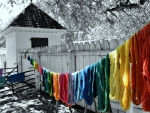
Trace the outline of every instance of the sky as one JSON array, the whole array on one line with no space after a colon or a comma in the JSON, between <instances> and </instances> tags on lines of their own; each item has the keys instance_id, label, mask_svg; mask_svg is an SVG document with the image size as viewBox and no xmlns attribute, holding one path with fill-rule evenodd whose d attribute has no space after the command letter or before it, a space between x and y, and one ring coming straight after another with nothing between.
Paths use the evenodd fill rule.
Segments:
<instances>
[{"instance_id":1,"label":"sky","mask_svg":"<svg viewBox=\"0 0 150 113\"><path fill-rule=\"evenodd\" d=\"M24 8L28 6L30 3L30 1L28 1L28 2L21 5L16 5L14 4L12 8L11 4L8 4L7 3L8 0L0 0L0 4L7 4L6 6L1 6L0 9L0 20L3 20L1 21L0 22L0 24L3 30L13 19L14 18L20 13L22 12ZM33 4L34 3L38 0L33 0Z\"/></svg>"}]
</instances>

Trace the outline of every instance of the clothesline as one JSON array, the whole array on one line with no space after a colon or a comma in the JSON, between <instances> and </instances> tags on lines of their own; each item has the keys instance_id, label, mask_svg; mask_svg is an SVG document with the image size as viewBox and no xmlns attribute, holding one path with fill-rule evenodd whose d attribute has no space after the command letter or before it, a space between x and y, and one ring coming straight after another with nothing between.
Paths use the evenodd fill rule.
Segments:
<instances>
[{"instance_id":1,"label":"clothesline","mask_svg":"<svg viewBox=\"0 0 150 113\"><path fill-rule=\"evenodd\" d=\"M98 97L98 105L97 109L100 111L105 112L110 109L110 99L119 101L121 106L123 110L127 110L130 108L131 102L136 105L141 104L144 111L150 111L150 97L149 99L150 91L150 60L149 56L150 50L150 23L149 23L136 33L128 40L123 44L117 48L112 52L108 54L103 58L97 62L91 65L87 66L83 69L79 71L71 73L67 73L61 74L53 72L39 65L34 59L29 56L27 58L34 67L41 74L43 78L43 82L44 90L54 96L56 100L61 100L68 105L72 105L84 99L87 105L92 105L94 98ZM130 66L131 68L131 74L130 71ZM132 66L129 64L132 63Z\"/></svg>"}]
</instances>

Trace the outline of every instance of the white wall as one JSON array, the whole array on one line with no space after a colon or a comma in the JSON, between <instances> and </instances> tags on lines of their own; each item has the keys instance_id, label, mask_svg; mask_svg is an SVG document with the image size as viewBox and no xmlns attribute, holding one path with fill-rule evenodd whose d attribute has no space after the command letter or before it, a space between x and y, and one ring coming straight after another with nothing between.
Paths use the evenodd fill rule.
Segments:
<instances>
[{"instance_id":1,"label":"white wall","mask_svg":"<svg viewBox=\"0 0 150 113\"><path fill-rule=\"evenodd\" d=\"M12 33L6 36L6 63L7 67L14 67L17 65L13 64L17 62L16 53L16 34L17 33L13 32Z\"/></svg>"}]
</instances>

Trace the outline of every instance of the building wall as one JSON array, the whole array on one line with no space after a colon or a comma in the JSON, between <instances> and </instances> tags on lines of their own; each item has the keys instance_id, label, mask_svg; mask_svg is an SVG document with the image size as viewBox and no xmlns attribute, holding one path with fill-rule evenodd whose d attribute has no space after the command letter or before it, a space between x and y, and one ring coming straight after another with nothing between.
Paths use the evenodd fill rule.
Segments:
<instances>
[{"instance_id":1,"label":"building wall","mask_svg":"<svg viewBox=\"0 0 150 113\"><path fill-rule=\"evenodd\" d=\"M65 30L49 29L37 28L33 28L17 27L10 27L1 33L5 38L6 36L6 57L7 67L14 66L16 65L13 63L17 63L19 60L20 59L18 53L20 50L28 48L31 48L31 38L48 38L48 46L57 45L61 44L61 35L67 31ZM22 66L22 71L27 71L29 66ZM20 63L19 67L21 65ZM19 69L21 69L20 67Z\"/></svg>"},{"instance_id":2,"label":"building wall","mask_svg":"<svg viewBox=\"0 0 150 113\"><path fill-rule=\"evenodd\" d=\"M6 36L6 63L7 67L14 67L17 65L13 64L17 62L16 56L17 58L16 54L17 56L16 52L17 54L16 47L16 34L17 33L13 32L12 33Z\"/></svg>"},{"instance_id":3,"label":"building wall","mask_svg":"<svg viewBox=\"0 0 150 113\"><path fill-rule=\"evenodd\" d=\"M33 32L23 32L17 31L16 34L16 44L17 42L16 49L18 50L27 48L31 48L31 40L30 40L32 37L37 38L48 38L48 45L50 46L55 45L59 45L61 43L60 38L61 40L61 36L60 34L50 33L39 33L35 32L37 33ZM23 60L24 63L22 65L22 71L26 71L30 69L29 68L32 66L25 60Z\"/></svg>"}]
</instances>

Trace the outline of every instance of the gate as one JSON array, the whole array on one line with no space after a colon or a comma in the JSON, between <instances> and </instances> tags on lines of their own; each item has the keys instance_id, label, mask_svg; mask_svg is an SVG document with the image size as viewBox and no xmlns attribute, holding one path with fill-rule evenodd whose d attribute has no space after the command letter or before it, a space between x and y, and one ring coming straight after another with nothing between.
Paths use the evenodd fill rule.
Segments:
<instances>
[{"instance_id":1,"label":"gate","mask_svg":"<svg viewBox=\"0 0 150 113\"><path fill-rule=\"evenodd\" d=\"M6 71L3 73L2 72L3 76L7 77L6 78L6 83L7 81L6 85L1 86L0 89L0 96L3 97L18 93L35 87L35 78L31 78L29 77L34 75L34 70L25 71L24 73L25 75L25 80L21 82L17 82L13 83L9 82L9 81L8 79L11 74L17 74L18 72L18 64L16 67L8 68L3 69Z\"/></svg>"}]
</instances>

